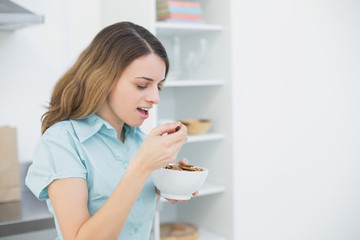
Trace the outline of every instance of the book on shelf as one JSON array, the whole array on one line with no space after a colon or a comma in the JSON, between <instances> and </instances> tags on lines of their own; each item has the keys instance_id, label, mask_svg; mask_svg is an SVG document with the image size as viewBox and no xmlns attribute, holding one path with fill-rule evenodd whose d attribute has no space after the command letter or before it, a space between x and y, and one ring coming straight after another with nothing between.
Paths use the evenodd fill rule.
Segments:
<instances>
[{"instance_id":1,"label":"book on shelf","mask_svg":"<svg viewBox=\"0 0 360 240\"><path fill-rule=\"evenodd\" d=\"M202 20L196 20L180 19L172 19L169 18L165 19L158 19L159 22L170 23L180 23L189 24L187 23L192 24L204 24L204 21Z\"/></svg>"},{"instance_id":2,"label":"book on shelf","mask_svg":"<svg viewBox=\"0 0 360 240\"><path fill-rule=\"evenodd\" d=\"M198 22L202 22L202 14L203 12L200 3L196 1L178 1L167 0L163 1L159 1L156 3L157 15L157 21L174 22L179 21Z\"/></svg>"},{"instance_id":3,"label":"book on shelf","mask_svg":"<svg viewBox=\"0 0 360 240\"><path fill-rule=\"evenodd\" d=\"M167 13L159 15L158 16L158 20L169 19L189 20L194 20L198 21L202 20L202 16L200 15L192 14L174 13Z\"/></svg>"},{"instance_id":4,"label":"book on shelf","mask_svg":"<svg viewBox=\"0 0 360 240\"><path fill-rule=\"evenodd\" d=\"M160 14L172 12L177 13L191 14L195 14L200 15L202 14L202 10L201 8L187 7L171 6L168 6L164 7L159 7L157 8L157 12L158 16Z\"/></svg>"},{"instance_id":5,"label":"book on shelf","mask_svg":"<svg viewBox=\"0 0 360 240\"><path fill-rule=\"evenodd\" d=\"M194 1L179 1L165 0L163 1L157 1L156 3L157 7L171 6L188 7L200 8L201 7L200 2Z\"/></svg>"}]
</instances>

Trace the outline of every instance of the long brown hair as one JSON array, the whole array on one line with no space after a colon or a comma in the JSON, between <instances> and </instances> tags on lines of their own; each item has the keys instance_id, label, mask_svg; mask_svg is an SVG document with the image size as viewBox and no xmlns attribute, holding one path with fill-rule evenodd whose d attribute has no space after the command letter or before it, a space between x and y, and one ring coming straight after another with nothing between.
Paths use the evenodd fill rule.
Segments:
<instances>
[{"instance_id":1,"label":"long brown hair","mask_svg":"<svg viewBox=\"0 0 360 240\"><path fill-rule=\"evenodd\" d=\"M119 78L121 74L128 65L137 58L151 53L155 53L164 60L166 67L166 76L169 68L169 61L165 49L159 40L145 28L130 22L119 22L105 28L97 34L91 43L80 55L75 63L58 81L53 91L47 112L42 117L42 124L41 133L43 134L49 127L58 122L67 119L80 119L88 116L96 112L101 105L106 99L111 89Z\"/></svg>"}]
</instances>

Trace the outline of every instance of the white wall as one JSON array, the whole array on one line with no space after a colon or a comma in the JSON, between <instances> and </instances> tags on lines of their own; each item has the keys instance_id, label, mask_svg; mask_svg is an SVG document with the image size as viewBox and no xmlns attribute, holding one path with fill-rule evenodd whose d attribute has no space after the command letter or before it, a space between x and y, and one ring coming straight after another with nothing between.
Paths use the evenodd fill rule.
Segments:
<instances>
[{"instance_id":1,"label":"white wall","mask_svg":"<svg viewBox=\"0 0 360 240\"><path fill-rule=\"evenodd\" d=\"M16 0L15 2L32 11L45 16L45 24L28 27L12 32L0 32L0 126L9 125L18 128L18 146L20 161L27 161L32 159L33 149L40 135L40 118L45 110L42 106L49 101L50 94L55 83L68 67L74 62L78 55L92 39L98 31L100 26L100 0L79 0L75 1L67 0Z\"/></svg>"},{"instance_id":2,"label":"white wall","mask_svg":"<svg viewBox=\"0 0 360 240\"><path fill-rule=\"evenodd\" d=\"M233 0L233 35L234 47L233 52L235 145L234 173L235 179L235 239L244 240L337 240L341 239L350 240L360 239L360 95L360 2L355 0L296 0L292 1L278 0Z\"/></svg>"}]
</instances>

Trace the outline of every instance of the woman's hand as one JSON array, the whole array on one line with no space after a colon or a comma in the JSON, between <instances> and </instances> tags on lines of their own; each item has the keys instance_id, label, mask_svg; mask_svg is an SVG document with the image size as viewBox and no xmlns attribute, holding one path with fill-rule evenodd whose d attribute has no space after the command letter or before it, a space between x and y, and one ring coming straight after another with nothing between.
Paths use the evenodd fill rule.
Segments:
<instances>
[{"instance_id":1,"label":"woman's hand","mask_svg":"<svg viewBox=\"0 0 360 240\"><path fill-rule=\"evenodd\" d=\"M183 145L187 140L187 131L186 126L180 123L168 123L161 126L157 127L152 130L144 141L140 149L137 154L135 159L139 162L139 166L146 168L148 172L164 167L170 163L174 162L176 158L178 153Z\"/></svg>"},{"instance_id":2,"label":"woman's hand","mask_svg":"<svg viewBox=\"0 0 360 240\"><path fill-rule=\"evenodd\" d=\"M175 204L180 201L180 202L185 203L188 201L186 200L177 200L165 198L165 199L169 201L170 203ZM185 158L181 159L178 163L178 164L183 165L184 165L188 164L188 160ZM197 196L199 192L200 191L197 191L192 194L193 196ZM155 187L158 194L160 197L160 191Z\"/></svg>"}]
</instances>

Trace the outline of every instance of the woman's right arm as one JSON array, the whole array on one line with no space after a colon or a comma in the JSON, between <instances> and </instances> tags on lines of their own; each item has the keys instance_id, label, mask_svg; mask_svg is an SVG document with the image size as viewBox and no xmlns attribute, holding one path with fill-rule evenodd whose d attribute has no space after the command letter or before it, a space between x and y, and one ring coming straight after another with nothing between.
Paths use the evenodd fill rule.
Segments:
<instances>
[{"instance_id":1,"label":"woman's right arm","mask_svg":"<svg viewBox=\"0 0 360 240\"><path fill-rule=\"evenodd\" d=\"M153 170L163 167L174 161L183 144L187 141L186 128L183 124L179 131L173 134L163 135L165 133L170 133L176 128L177 123L163 125L163 126L153 129L142 145L139 151L131 161L121 180L109 198L101 208L91 217L87 209L88 200L88 190L86 181L81 178L73 178L59 179L52 182L47 189L53 207L64 239L117 239L136 200L149 176Z\"/></svg>"}]
</instances>

